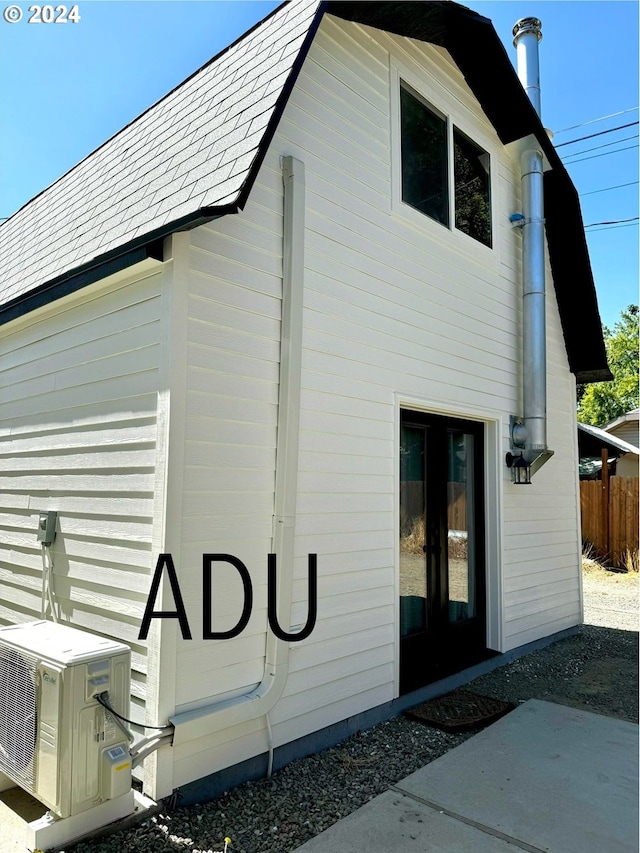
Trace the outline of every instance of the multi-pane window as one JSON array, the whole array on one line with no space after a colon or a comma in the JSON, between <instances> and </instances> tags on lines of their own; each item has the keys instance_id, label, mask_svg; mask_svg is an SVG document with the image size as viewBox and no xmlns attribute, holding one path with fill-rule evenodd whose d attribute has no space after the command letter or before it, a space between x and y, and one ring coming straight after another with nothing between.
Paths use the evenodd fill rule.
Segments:
<instances>
[{"instance_id":1,"label":"multi-pane window","mask_svg":"<svg viewBox=\"0 0 640 853\"><path fill-rule=\"evenodd\" d=\"M400 92L402 201L449 228L452 220L456 228L487 246L491 246L490 171L490 155L448 122L446 118L428 106L415 94L402 84Z\"/></svg>"}]
</instances>

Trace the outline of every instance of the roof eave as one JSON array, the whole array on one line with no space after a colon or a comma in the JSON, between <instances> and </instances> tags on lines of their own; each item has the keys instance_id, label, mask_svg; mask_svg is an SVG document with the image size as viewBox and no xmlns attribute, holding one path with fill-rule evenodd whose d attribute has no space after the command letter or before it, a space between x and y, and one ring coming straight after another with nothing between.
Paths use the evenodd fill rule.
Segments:
<instances>
[{"instance_id":1,"label":"roof eave","mask_svg":"<svg viewBox=\"0 0 640 853\"><path fill-rule=\"evenodd\" d=\"M640 410L636 408L619 416L611 421L602 428L607 431L625 423L633 421L638 421L640 416Z\"/></svg>"},{"instance_id":2,"label":"roof eave","mask_svg":"<svg viewBox=\"0 0 640 853\"><path fill-rule=\"evenodd\" d=\"M178 231L188 230L239 210L237 204L216 208L203 208L134 239L119 247L96 257L46 282L34 289L0 306L0 325L4 325L51 302L71 294L98 281L149 259L163 262L163 239Z\"/></svg>"},{"instance_id":3,"label":"roof eave","mask_svg":"<svg viewBox=\"0 0 640 853\"><path fill-rule=\"evenodd\" d=\"M579 384L589 384L601 382L608 382L613 380L614 376L608 368L604 369L600 368L598 369L584 370L576 371L575 374L576 382Z\"/></svg>"},{"instance_id":4,"label":"roof eave","mask_svg":"<svg viewBox=\"0 0 640 853\"><path fill-rule=\"evenodd\" d=\"M589 455L590 450L594 455L598 455L600 448L605 447L616 455L619 456L629 453L636 455L640 455L640 449L623 440L610 435L603 429L595 426L578 422L578 432L581 449L585 451L584 455Z\"/></svg>"}]
</instances>

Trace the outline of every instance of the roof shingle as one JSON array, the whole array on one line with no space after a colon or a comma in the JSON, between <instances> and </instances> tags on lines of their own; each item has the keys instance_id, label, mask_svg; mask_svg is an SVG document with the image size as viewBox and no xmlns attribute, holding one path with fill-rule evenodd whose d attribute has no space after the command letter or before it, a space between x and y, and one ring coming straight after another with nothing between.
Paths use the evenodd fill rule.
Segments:
<instances>
[{"instance_id":1,"label":"roof shingle","mask_svg":"<svg viewBox=\"0 0 640 853\"><path fill-rule=\"evenodd\" d=\"M280 7L248 34L202 68L13 215L0 229L0 305L7 303L52 280L115 249L134 235L150 234L196 209L237 203L280 94L309 30L318 6L318 0L296 0L291 5Z\"/></svg>"}]
</instances>

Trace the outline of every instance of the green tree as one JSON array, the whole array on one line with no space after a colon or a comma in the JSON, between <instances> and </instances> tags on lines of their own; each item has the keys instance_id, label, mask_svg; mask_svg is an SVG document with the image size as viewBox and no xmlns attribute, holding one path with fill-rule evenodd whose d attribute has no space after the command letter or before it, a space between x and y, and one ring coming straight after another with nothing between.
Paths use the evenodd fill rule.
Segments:
<instances>
[{"instance_id":1,"label":"green tree","mask_svg":"<svg viewBox=\"0 0 640 853\"><path fill-rule=\"evenodd\" d=\"M578 387L578 421L600 427L639 406L639 309L637 305L630 305L627 309L622 311L612 330L603 326L603 331L609 367L614 377L613 381L583 385Z\"/></svg>"}]
</instances>

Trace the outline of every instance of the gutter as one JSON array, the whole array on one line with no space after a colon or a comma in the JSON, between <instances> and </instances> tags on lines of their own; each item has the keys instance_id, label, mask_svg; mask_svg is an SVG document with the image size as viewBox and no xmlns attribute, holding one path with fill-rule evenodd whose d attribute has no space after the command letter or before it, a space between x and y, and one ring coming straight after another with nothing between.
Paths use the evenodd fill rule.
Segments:
<instances>
[{"instance_id":1,"label":"gutter","mask_svg":"<svg viewBox=\"0 0 640 853\"><path fill-rule=\"evenodd\" d=\"M305 214L305 165L293 156L283 157L284 207L283 240L283 277L280 366L272 552L276 555L278 563L278 582L276 594L276 607L279 625L290 627L294 561L294 545L297 490L301 376ZM217 731L265 716L270 757L273 752L268 715L283 694L288 675L289 643L267 631L264 673L260 684L248 694L174 715L169 719L175 728L173 747L213 734Z\"/></svg>"},{"instance_id":2,"label":"gutter","mask_svg":"<svg viewBox=\"0 0 640 853\"><path fill-rule=\"evenodd\" d=\"M99 260L90 262L65 275L56 278L35 289L8 302L0 308L0 325L3 325L61 298L70 295L87 286L140 263L156 262L160 264L163 259L161 242L152 242Z\"/></svg>"},{"instance_id":3,"label":"gutter","mask_svg":"<svg viewBox=\"0 0 640 853\"><path fill-rule=\"evenodd\" d=\"M219 207L205 207L132 240L114 250L109 251L7 302L0 307L0 326L107 277L145 261L155 261L161 264L164 260L164 238L177 231L189 230L226 215L239 212L240 208L236 204Z\"/></svg>"}]
</instances>

